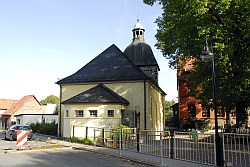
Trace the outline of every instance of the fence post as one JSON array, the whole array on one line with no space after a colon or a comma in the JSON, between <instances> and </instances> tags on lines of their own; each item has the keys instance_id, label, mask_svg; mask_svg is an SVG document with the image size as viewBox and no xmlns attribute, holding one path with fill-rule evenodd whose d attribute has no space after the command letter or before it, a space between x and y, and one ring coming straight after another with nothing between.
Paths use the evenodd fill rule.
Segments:
<instances>
[{"instance_id":1,"label":"fence post","mask_svg":"<svg viewBox=\"0 0 250 167\"><path fill-rule=\"evenodd\" d=\"M225 156L225 133L222 133L222 137L221 135L222 139L222 144L223 156L222 154L223 158L224 166L226 164L227 166L225 159L226 161Z\"/></svg>"},{"instance_id":2,"label":"fence post","mask_svg":"<svg viewBox=\"0 0 250 167\"><path fill-rule=\"evenodd\" d=\"M160 157L161 161L161 166L163 166L163 142L162 133L160 133L160 155L161 159Z\"/></svg>"},{"instance_id":3,"label":"fence post","mask_svg":"<svg viewBox=\"0 0 250 167\"><path fill-rule=\"evenodd\" d=\"M119 156L121 156L122 142L122 129L120 129L119 132Z\"/></svg>"},{"instance_id":4,"label":"fence post","mask_svg":"<svg viewBox=\"0 0 250 167\"><path fill-rule=\"evenodd\" d=\"M174 131L172 130L170 130L170 158L173 159L174 159Z\"/></svg>"},{"instance_id":5,"label":"fence post","mask_svg":"<svg viewBox=\"0 0 250 167\"><path fill-rule=\"evenodd\" d=\"M96 143L96 130L94 128L94 149L95 151Z\"/></svg>"},{"instance_id":6,"label":"fence post","mask_svg":"<svg viewBox=\"0 0 250 167\"><path fill-rule=\"evenodd\" d=\"M224 153L223 149L224 151L224 146L223 135L222 137L223 133L222 132L218 134L219 136L219 144L220 142L219 147L219 151L218 151L220 155L220 162L221 166L224 166L224 162L225 158L224 160L224 154L222 153Z\"/></svg>"},{"instance_id":7,"label":"fence post","mask_svg":"<svg viewBox=\"0 0 250 167\"><path fill-rule=\"evenodd\" d=\"M104 131L104 127L102 130L102 145L105 146L105 140Z\"/></svg>"},{"instance_id":8,"label":"fence post","mask_svg":"<svg viewBox=\"0 0 250 167\"><path fill-rule=\"evenodd\" d=\"M140 152L140 142L139 144L140 140L140 128L138 128L136 134L137 148L137 152Z\"/></svg>"},{"instance_id":9,"label":"fence post","mask_svg":"<svg viewBox=\"0 0 250 167\"><path fill-rule=\"evenodd\" d=\"M86 140L88 137L88 126L86 126Z\"/></svg>"},{"instance_id":10,"label":"fence post","mask_svg":"<svg viewBox=\"0 0 250 167\"><path fill-rule=\"evenodd\" d=\"M123 149L123 128L122 130L121 128L119 133L121 133L120 140L121 149Z\"/></svg>"}]
</instances>

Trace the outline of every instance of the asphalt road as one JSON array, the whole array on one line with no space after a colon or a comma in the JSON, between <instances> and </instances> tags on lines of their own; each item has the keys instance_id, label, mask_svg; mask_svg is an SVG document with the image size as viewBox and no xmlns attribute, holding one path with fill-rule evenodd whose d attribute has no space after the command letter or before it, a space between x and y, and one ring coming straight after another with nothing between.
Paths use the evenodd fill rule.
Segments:
<instances>
[{"instance_id":1,"label":"asphalt road","mask_svg":"<svg viewBox=\"0 0 250 167\"><path fill-rule=\"evenodd\" d=\"M70 147L66 148L49 149L39 150L34 150L16 151L16 141L8 141L4 140L4 135L0 131L0 167L114 167L118 166L125 167L141 166L140 164L136 164L129 161L107 156L105 156L95 153L79 150L74 150Z\"/></svg>"},{"instance_id":2,"label":"asphalt road","mask_svg":"<svg viewBox=\"0 0 250 167\"><path fill-rule=\"evenodd\" d=\"M111 157L107 157L103 156L93 153L76 150L72 150L71 148L62 148L64 149L33 151L32 151L9 152L5 154L0 154L0 167L116 167L114 166L129 167L137 166L139 165L134 165L132 164L127 161L123 161L119 159Z\"/></svg>"}]
</instances>

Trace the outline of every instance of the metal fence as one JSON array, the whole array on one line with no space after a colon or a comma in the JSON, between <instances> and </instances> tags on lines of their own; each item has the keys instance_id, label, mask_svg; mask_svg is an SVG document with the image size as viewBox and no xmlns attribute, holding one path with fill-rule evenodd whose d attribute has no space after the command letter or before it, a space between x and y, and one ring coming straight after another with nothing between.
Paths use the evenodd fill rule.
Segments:
<instances>
[{"instance_id":1,"label":"metal fence","mask_svg":"<svg viewBox=\"0 0 250 167\"><path fill-rule=\"evenodd\" d=\"M75 137L88 138L92 140L94 135L94 131L97 127L84 126L78 125L71 125L71 136L69 137ZM100 135L98 134L97 134L95 135Z\"/></svg>"},{"instance_id":2,"label":"metal fence","mask_svg":"<svg viewBox=\"0 0 250 167\"><path fill-rule=\"evenodd\" d=\"M216 161L215 133L197 133L196 131L186 132L180 132L176 131L171 133L168 131L157 131L143 130L139 131L135 128L117 129L104 129L94 128L94 147L99 146L113 148L119 150L119 155L121 156L125 150L131 152L135 152L160 157L161 164L163 165L163 158L165 157L169 158L176 159L215 166ZM242 167L248 167L250 163L250 135L248 134L225 133L221 133L222 139L223 151L225 166Z\"/></svg>"},{"instance_id":3,"label":"metal fence","mask_svg":"<svg viewBox=\"0 0 250 167\"><path fill-rule=\"evenodd\" d=\"M227 166L244 167L249 167L250 165L250 135L248 134L242 134L228 133L224 133L223 137L224 149L224 157L225 163Z\"/></svg>"},{"instance_id":4,"label":"metal fence","mask_svg":"<svg viewBox=\"0 0 250 167\"><path fill-rule=\"evenodd\" d=\"M174 132L174 158L198 163L213 165L215 164L215 149L214 134L210 133L198 133L195 131L191 132Z\"/></svg>"}]
</instances>

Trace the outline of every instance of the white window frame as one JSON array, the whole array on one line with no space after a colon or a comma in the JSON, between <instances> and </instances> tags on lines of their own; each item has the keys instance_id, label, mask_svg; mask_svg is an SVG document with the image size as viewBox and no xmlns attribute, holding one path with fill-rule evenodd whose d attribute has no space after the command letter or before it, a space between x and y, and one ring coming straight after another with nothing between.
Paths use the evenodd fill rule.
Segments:
<instances>
[{"instance_id":1,"label":"white window frame","mask_svg":"<svg viewBox=\"0 0 250 167\"><path fill-rule=\"evenodd\" d=\"M84 117L84 110L75 110L75 116L78 117ZM83 114L80 114L81 113Z\"/></svg>"},{"instance_id":2,"label":"white window frame","mask_svg":"<svg viewBox=\"0 0 250 167\"><path fill-rule=\"evenodd\" d=\"M98 113L97 114L97 110L89 110L89 113L90 117L97 117Z\"/></svg>"},{"instance_id":3,"label":"white window frame","mask_svg":"<svg viewBox=\"0 0 250 167\"><path fill-rule=\"evenodd\" d=\"M108 117L114 117L114 110L108 110Z\"/></svg>"}]
</instances>

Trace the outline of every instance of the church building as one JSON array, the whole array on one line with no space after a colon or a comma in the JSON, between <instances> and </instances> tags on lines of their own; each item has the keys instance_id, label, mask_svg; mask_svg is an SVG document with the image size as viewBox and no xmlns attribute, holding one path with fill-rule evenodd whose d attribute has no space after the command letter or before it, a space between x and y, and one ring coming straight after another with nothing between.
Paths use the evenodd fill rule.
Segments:
<instances>
[{"instance_id":1,"label":"church building","mask_svg":"<svg viewBox=\"0 0 250 167\"><path fill-rule=\"evenodd\" d=\"M58 81L57 84L60 85L60 101L59 124L59 136L68 137L75 136L80 137L84 137L80 131L74 131L71 126L80 127L112 128L123 125L144 130L155 130L160 131L164 130L165 122L164 110L165 92L158 86L158 73L160 69L150 46L144 42L144 36L145 30L138 20L134 27L132 43L122 52L117 46L113 44L76 72L69 76Z\"/></svg>"}]
</instances>

